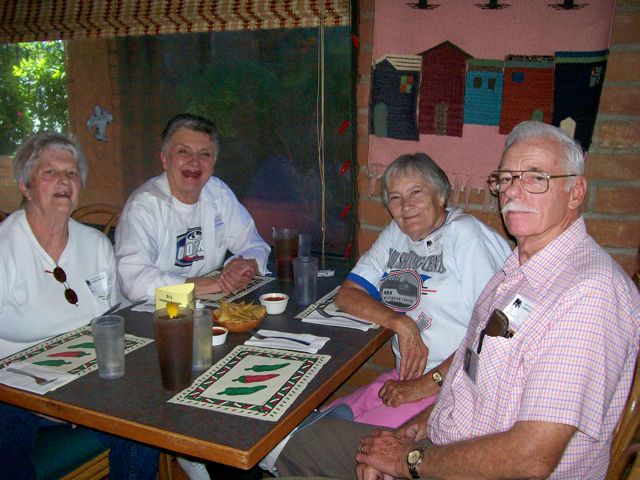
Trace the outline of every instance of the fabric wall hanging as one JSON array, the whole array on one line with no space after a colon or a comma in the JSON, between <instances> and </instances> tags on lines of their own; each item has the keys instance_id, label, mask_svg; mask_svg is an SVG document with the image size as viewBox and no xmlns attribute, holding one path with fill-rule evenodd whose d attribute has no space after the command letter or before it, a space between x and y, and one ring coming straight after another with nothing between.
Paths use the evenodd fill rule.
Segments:
<instances>
[{"instance_id":1,"label":"fabric wall hanging","mask_svg":"<svg viewBox=\"0 0 640 480\"><path fill-rule=\"evenodd\" d=\"M448 174L454 186L454 201L469 201L468 189L486 190L486 175L498 165L506 134L521 120L537 119L560 126L574 134L586 150L590 144L604 78L615 0L585 0L580 3L544 0L473 2L458 0L419 2L376 0L369 126L369 171L387 165L401 154L422 151L430 155ZM420 69L415 68L420 58Z\"/></svg>"}]
</instances>

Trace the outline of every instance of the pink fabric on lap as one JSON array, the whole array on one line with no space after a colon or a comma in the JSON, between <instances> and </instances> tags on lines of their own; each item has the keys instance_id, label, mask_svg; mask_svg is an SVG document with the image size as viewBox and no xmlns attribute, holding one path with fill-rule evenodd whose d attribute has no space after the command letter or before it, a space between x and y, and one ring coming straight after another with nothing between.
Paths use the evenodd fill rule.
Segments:
<instances>
[{"instance_id":1,"label":"pink fabric on lap","mask_svg":"<svg viewBox=\"0 0 640 480\"><path fill-rule=\"evenodd\" d=\"M362 387L351 394L336 400L322 411L342 404L347 405L352 409L355 422L394 428L399 426L422 411L435 402L437 395L432 396L415 402L403 404L395 408L384 405L377 394L387 380L400 380L396 369L382 374L370 384Z\"/></svg>"}]
</instances>

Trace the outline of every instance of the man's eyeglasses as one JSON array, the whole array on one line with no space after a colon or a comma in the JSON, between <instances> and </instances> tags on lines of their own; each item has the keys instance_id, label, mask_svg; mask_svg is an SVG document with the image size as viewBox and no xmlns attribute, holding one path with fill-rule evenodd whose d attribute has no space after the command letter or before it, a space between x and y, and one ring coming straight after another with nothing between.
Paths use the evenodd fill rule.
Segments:
<instances>
[{"instance_id":1,"label":"man's eyeglasses","mask_svg":"<svg viewBox=\"0 0 640 480\"><path fill-rule=\"evenodd\" d=\"M486 326L481 332L477 349L477 354L480 354L485 336L512 338L515 332L509 328L509 321L507 316L500 309L494 309Z\"/></svg>"},{"instance_id":2,"label":"man's eyeglasses","mask_svg":"<svg viewBox=\"0 0 640 480\"><path fill-rule=\"evenodd\" d=\"M56 266L53 271L44 270L47 273L51 273L57 281L61 283L65 287L64 294L65 298L69 303L73 305L78 306L78 296L74 290L70 288L67 282L66 272L60 267Z\"/></svg>"},{"instance_id":3,"label":"man's eyeglasses","mask_svg":"<svg viewBox=\"0 0 640 480\"><path fill-rule=\"evenodd\" d=\"M549 188L549 179L573 177L577 176L576 174L554 175L550 175L543 171L538 171L530 170L517 172L513 171L501 170L492 172L488 177L488 181L490 189L493 194L503 193L512 185L515 178L519 178L522 188L526 191L533 194L541 194L547 192Z\"/></svg>"}]
</instances>

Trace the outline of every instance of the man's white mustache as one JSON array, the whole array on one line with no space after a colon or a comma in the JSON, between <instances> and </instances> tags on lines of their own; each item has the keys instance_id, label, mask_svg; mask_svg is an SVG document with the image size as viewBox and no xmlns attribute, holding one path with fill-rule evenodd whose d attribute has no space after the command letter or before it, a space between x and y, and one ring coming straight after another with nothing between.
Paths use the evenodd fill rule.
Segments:
<instances>
[{"instance_id":1,"label":"man's white mustache","mask_svg":"<svg viewBox=\"0 0 640 480\"><path fill-rule=\"evenodd\" d=\"M512 201L502 207L501 212L503 215L509 212L516 212L535 213L539 211L532 207L527 206L515 201Z\"/></svg>"}]
</instances>

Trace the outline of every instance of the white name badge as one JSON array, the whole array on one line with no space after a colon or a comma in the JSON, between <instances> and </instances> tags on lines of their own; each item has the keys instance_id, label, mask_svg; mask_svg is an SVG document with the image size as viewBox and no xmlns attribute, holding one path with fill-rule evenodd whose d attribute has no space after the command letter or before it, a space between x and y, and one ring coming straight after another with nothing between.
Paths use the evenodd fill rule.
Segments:
<instances>
[{"instance_id":1,"label":"white name badge","mask_svg":"<svg viewBox=\"0 0 640 480\"><path fill-rule=\"evenodd\" d=\"M520 294L516 294L508 305L504 308L502 310L509 320L510 325L517 327L524 321L535 307L535 303Z\"/></svg>"},{"instance_id":2,"label":"white name badge","mask_svg":"<svg viewBox=\"0 0 640 480\"><path fill-rule=\"evenodd\" d=\"M109 300L109 290L108 279L106 271L100 271L97 275L90 279L85 282L94 296L102 300Z\"/></svg>"}]
</instances>

